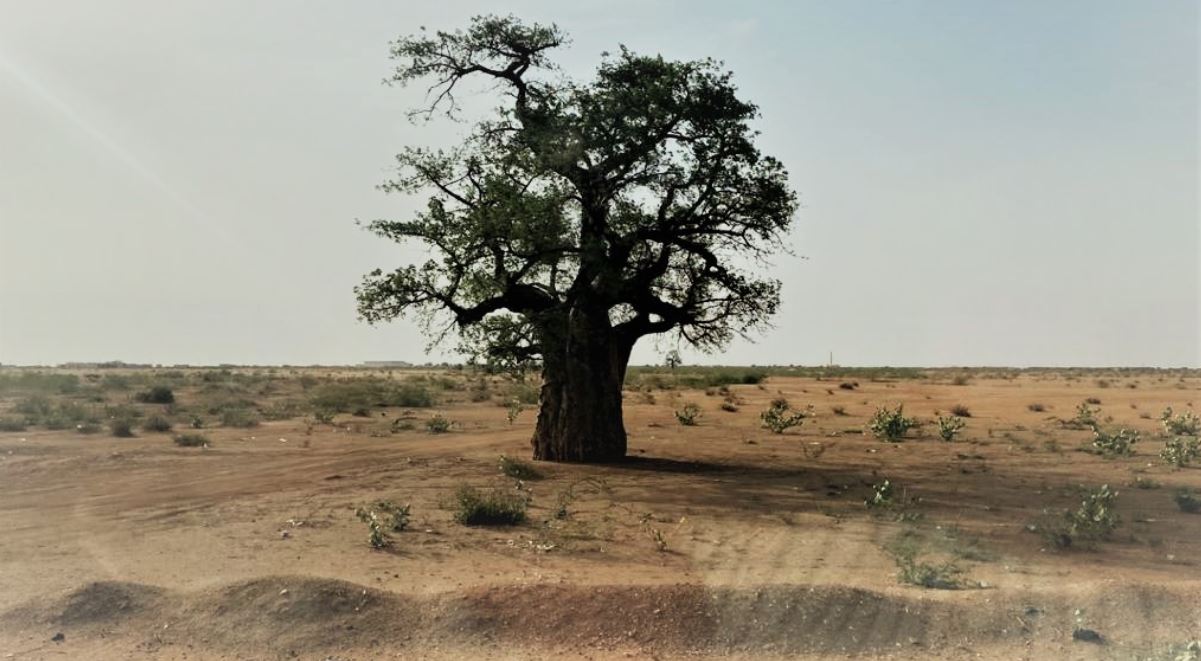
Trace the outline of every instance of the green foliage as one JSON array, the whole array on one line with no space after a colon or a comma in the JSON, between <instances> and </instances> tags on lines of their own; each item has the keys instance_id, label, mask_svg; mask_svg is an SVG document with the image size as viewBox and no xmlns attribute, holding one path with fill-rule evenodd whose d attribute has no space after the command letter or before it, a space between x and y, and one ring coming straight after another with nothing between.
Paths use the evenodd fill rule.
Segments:
<instances>
[{"instance_id":1,"label":"green foliage","mask_svg":"<svg viewBox=\"0 0 1201 661\"><path fill-rule=\"evenodd\" d=\"M149 432L156 432L163 433L171 431L173 425L171 420L161 415L150 415L142 424L142 430Z\"/></svg>"},{"instance_id":2,"label":"green foliage","mask_svg":"<svg viewBox=\"0 0 1201 661\"><path fill-rule=\"evenodd\" d=\"M667 368L674 370L682 366L683 362L678 350L673 349L668 352L665 357L664 363Z\"/></svg>"},{"instance_id":3,"label":"green foliage","mask_svg":"<svg viewBox=\"0 0 1201 661\"><path fill-rule=\"evenodd\" d=\"M210 446L210 442L208 438L202 434L192 433L174 435L173 442L177 445L183 447L206 447Z\"/></svg>"},{"instance_id":4,"label":"green foliage","mask_svg":"<svg viewBox=\"0 0 1201 661\"><path fill-rule=\"evenodd\" d=\"M398 505L390 501L383 500L356 509L356 517L368 526L369 532L368 542L373 548L380 549L388 546L393 542L389 533L404 531L408 526L411 508L410 504Z\"/></svg>"},{"instance_id":5,"label":"green foliage","mask_svg":"<svg viewBox=\"0 0 1201 661\"><path fill-rule=\"evenodd\" d=\"M315 387L309 401L310 406L315 410L346 413L380 407L427 408L434 404L433 396L427 386L415 383L397 383L387 380L375 378L358 378L350 380L326 383Z\"/></svg>"},{"instance_id":6,"label":"green foliage","mask_svg":"<svg viewBox=\"0 0 1201 661\"><path fill-rule=\"evenodd\" d=\"M937 420L939 428L939 434L943 441L952 442L956 436L966 425L960 417L950 416L947 417L939 416Z\"/></svg>"},{"instance_id":7,"label":"green foliage","mask_svg":"<svg viewBox=\"0 0 1201 661\"><path fill-rule=\"evenodd\" d=\"M440 414L437 414L426 420L425 425L428 432L432 434L439 434L449 432L453 423L449 420Z\"/></svg>"},{"instance_id":8,"label":"green foliage","mask_svg":"<svg viewBox=\"0 0 1201 661\"><path fill-rule=\"evenodd\" d=\"M258 415L254 410L246 408L230 408L221 411L220 416L222 426L228 427L249 428L258 426L260 423L260 419Z\"/></svg>"},{"instance_id":9,"label":"green foliage","mask_svg":"<svg viewBox=\"0 0 1201 661\"><path fill-rule=\"evenodd\" d=\"M898 581L902 583L930 589L954 590L962 587L961 575L964 571L952 562L934 564L918 561L914 556L897 556L895 559L898 566Z\"/></svg>"},{"instance_id":10,"label":"green foliage","mask_svg":"<svg viewBox=\"0 0 1201 661\"><path fill-rule=\"evenodd\" d=\"M1182 512L1191 513L1196 513L1201 512L1201 497L1198 497L1197 493L1191 489L1182 486L1173 493L1173 500L1177 506Z\"/></svg>"},{"instance_id":11,"label":"green foliage","mask_svg":"<svg viewBox=\"0 0 1201 661\"><path fill-rule=\"evenodd\" d=\"M1098 423L1097 416L1101 409L1090 407L1087 401L1078 405L1076 409L1076 414L1074 418L1067 422L1072 426L1080 428L1090 428L1095 427Z\"/></svg>"},{"instance_id":12,"label":"green foliage","mask_svg":"<svg viewBox=\"0 0 1201 661\"><path fill-rule=\"evenodd\" d=\"M868 498L865 499L864 503L869 509L878 508L888 508L897 503L894 499L896 495L895 488L889 480L885 479L880 483L872 485L872 491Z\"/></svg>"},{"instance_id":13,"label":"green foliage","mask_svg":"<svg viewBox=\"0 0 1201 661\"><path fill-rule=\"evenodd\" d=\"M514 398L506 405L506 419L510 425L514 424L523 409L523 406L520 400Z\"/></svg>"},{"instance_id":14,"label":"green foliage","mask_svg":"<svg viewBox=\"0 0 1201 661\"><path fill-rule=\"evenodd\" d=\"M886 407L882 407L877 410L869 422L868 428L876 438L890 442L899 442L903 440L906 433L917 424L915 418L906 418L903 414L903 405L898 405L895 410L891 410Z\"/></svg>"},{"instance_id":15,"label":"green foliage","mask_svg":"<svg viewBox=\"0 0 1201 661\"><path fill-rule=\"evenodd\" d=\"M26 423L21 419L9 417L0 418L0 431L9 432L18 432L25 431L27 427Z\"/></svg>"},{"instance_id":16,"label":"green foliage","mask_svg":"<svg viewBox=\"0 0 1201 661\"><path fill-rule=\"evenodd\" d=\"M702 416L700 407L696 403L688 402L680 410L674 411L679 424L686 426L696 426L698 419Z\"/></svg>"},{"instance_id":17,"label":"green foliage","mask_svg":"<svg viewBox=\"0 0 1201 661\"><path fill-rule=\"evenodd\" d=\"M538 480L543 478L543 474L532 465L527 462L514 458L502 454L499 461L499 469L501 473L511 478L522 480Z\"/></svg>"},{"instance_id":18,"label":"green foliage","mask_svg":"<svg viewBox=\"0 0 1201 661\"><path fill-rule=\"evenodd\" d=\"M122 417L110 420L109 425L110 433L115 437L127 438L134 436L133 427L133 421L129 418Z\"/></svg>"},{"instance_id":19,"label":"green foliage","mask_svg":"<svg viewBox=\"0 0 1201 661\"><path fill-rule=\"evenodd\" d=\"M1041 531L1048 542L1057 547L1064 548L1075 546L1089 547L1102 540L1109 538L1120 522L1119 518L1114 511L1114 505L1118 492L1110 489L1109 485L1103 485L1095 489L1085 491L1083 500L1077 509L1064 512L1061 521L1044 524Z\"/></svg>"},{"instance_id":20,"label":"green foliage","mask_svg":"<svg viewBox=\"0 0 1201 661\"><path fill-rule=\"evenodd\" d=\"M1199 417L1191 411L1186 411L1178 415L1173 415L1173 411L1171 407L1167 407L1161 416L1161 421L1166 434L1177 436L1191 436L1196 437L1201 435L1201 417Z\"/></svg>"},{"instance_id":21,"label":"green foliage","mask_svg":"<svg viewBox=\"0 0 1201 661\"><path fill-rule=\"evenodd\" d=\"M786 398L776 398L771 403L768 409L760 414L762 426L777 434L781 434L793 427L800 426L808 415L806 411L794 411Z\"/></svg>"},{"instance_id":22,"label":"green foliage","mask_svg":"<svg viewBox=\"0 0 1201 661\"><path fill-rule=\"evenodd\" d=\"M20 370L0 372L0 395L9 396L20 394L42 393L47 394L72 394L80 390L80 381L77 375Z\"/></svg>"},{"instance_id":23,"label":"green foliage","mask_svg":"<svg viewBox=\"0 0 1201 661\"><path fill-rule=\"evenodd\" d=\"M1128 456L1133 454L1134 446L1138 441L1140 436L1137 431L1122 428L1114 432L1106 432L1097 427L1094 431L1093 449L1099 454L1108 457Z\"/></svg>"},{"instance_id":24,"label":"green foliage","mask_svg":"<svg viewBox=\"0 0 1201 661\"><path fill-rule=\"evenodd\" d=\"M456 509L454 518L458 523L469 526L490 525L515 525L525 521L528 501L524 494L495 490L484 492L469 486L463 486L456 493Z\"/></svg>"},{"instance_id":25,"label":"green foliage","mask_svg":"<svg viewBox=\"0 0 1201 661\"><path fill-rule=\"evenodd\" d=\"M135 400L142 403L157 404L170 404L175 402L175 398L174 393L171 388L160 385L156 385L147 390L138 392L134 396Z\"/></svg>"},{"instance_id":26,"label":"green foliage","mask_svg":"<svg viewBox=\"0 0 1201 661\"><path fill-rule=\"evenodd\" d=\"M1167 463L1179 468L1189 465L1195 460L1201 457L1201 439L1194 437L1177 436L1165 439L1165 446L1160 453L1160 457Z\"/></svg>"}]
</instances>

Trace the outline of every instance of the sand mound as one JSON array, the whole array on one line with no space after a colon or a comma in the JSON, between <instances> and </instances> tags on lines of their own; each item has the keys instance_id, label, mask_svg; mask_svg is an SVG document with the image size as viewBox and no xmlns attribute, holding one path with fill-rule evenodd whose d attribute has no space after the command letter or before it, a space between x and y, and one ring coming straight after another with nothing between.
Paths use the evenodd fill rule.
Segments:
<instances>
[{"instance_id":1,"label":"sand mound","mask_svg":"<svg viewBox=\"0 0 1201 661\"><path fill-rule=\"evenodd\" d=\"M66 631L68 642L86 646L89 636L105 638L107 645L125 637L143 649L151 636L157 652L172 648L259 657L319 652L356 658L400 650L434 654L468 650L479 656L504 656L521 649L581 655L607 651L665 655L893 655L921 657L923 652L1032 646L1053 649L1069 644L1076 610L1083 609L1116 649L1141 650L1196 635L1198 600L1193 585L1180 591L1126 584L1072 595L1028 593L1003 595L992 591L886 593L838 586L712 587L692 584L637 586L524 585L491 587L424 597L398 595L339 580L299 576L271 576L193 592L173 592L134 583L95 582L48 604L33 604L3 616L4 622L25 619L26 628Z\"/></svg>"}]
</instances>

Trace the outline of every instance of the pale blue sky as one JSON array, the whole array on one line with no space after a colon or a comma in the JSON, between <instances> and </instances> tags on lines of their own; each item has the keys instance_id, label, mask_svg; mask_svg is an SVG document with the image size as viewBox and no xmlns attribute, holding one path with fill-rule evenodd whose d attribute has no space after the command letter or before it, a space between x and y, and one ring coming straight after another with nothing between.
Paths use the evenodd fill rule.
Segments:
<instances>
[{"instance_id":1,"label":"pale blue sky","mask_svg":"<svg viewBox=\"0 0 1201 661\"><path fill-rule=\"evenodd\" d=\"M400 217L421 202L376 192L396 151L406 144L450 144L460 127L410 125L402 114L421 94L379 84L388 71L387 41L419 27L456 28L486 10L559 23L575 40L561 58L572 74L587 76L600 53L619 44L680 59L710 56L727 62L745 96L762 107L762 148L785 162L804 201L793 239L798 257L780 257L772 271L784 281L784 304L773 331L714 356L684 355L691 362L822 364L831 350L842 364L945 365L1200 365L1201 345L1198 192L1198 7L1196 1L952 2L685 2L612 0L601 3L361 2L112 0L43 3L0 1L0 363L117 359L169 363L342 363L376 359L424 360L425 340L406 322L371 328L356 321L352 289L364 272L418 257L357 229L355 218ZM647 341L634 360L658 360L660 350Z\"/></svg>"}]
</instances>

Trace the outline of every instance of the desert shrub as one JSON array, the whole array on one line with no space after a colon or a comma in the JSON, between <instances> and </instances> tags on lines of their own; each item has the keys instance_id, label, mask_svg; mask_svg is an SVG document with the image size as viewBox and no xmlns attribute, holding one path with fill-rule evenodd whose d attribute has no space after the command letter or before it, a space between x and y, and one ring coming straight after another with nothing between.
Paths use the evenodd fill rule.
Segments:
<instances>
[{"instance_id":1,"label":"desert shrub","mask_svg":"<svg viewBox=\"0 0 1201 661\"><path fill-rule=\"evenodd\" d=\"M76 425L76 431L81 434L86 434L84 435L99 433L102 429L101 425L97 422L91 421L83 422Z\"/></svg>"},{"instance_id":2,"label":"desert shrub","mask_svg":"<svg viewBox=\"0 0 1201 661\"><path fill-rule=\"evenodd\" d=\"M886 407L879 408L872 417L869 423L869 429L877 438L890 442L901 442L908 430L917 425L915 418L906 418L903 414L903 405L898 405L895 410L891 410Z\"/></svg>"},{"instance_id":3,"label":"desert shrub","mask_svg":"<svg viewBox=\"0 0 1201 661\"><path fill-rule=\"evenodd\" d=\"M1099 427L1094 429L1094 438L1092 444L1093 448L1097 453L1107 457L1128 456L1133 454L1133 448L1139 439L1138 431L1122 428L1113 433L1102 431Z\"/></svg>"},{"instance_id":4,"label":"desert shrub","mask_svg":"<svg viewBox=\"0 0 1201 661\"><path fill-rule=\"evenodd\" d=\"M78 391L80 384L78 375L72 374L60 374L30 371L21 371L0 373L0 394L33 393L37 392L59 394L70 394Z\"/></svg>"},{"instance_id":5,"label":"desert shrub","mask_svg":"<svg viewBox=\"0 0 1201 661\"><path fill-rule=\"evenodd\" d=\"M937 564L921 562L911 555L898 555L895 559L898 566L898 581L902 583L930 589L954 590L962 587L962 583L959 577L964 571L952 562Z\"/></svg>"},{"instance_id":6,"label":"desert shrub","mask_svg":"<svg viewBox=\"0 0 1201 661\"><path fill-rule=\"evenodd\" d=\"M175 397L172 389L166 386L156 385L144 391L140 391L133 396L135 400L142 403L157 404L170 404L175 402Z\"/></svg>"},{"instance_id":7,"label":"desert shrub","mask_svg":"<svg viewBox=\"0 0 1201 661\"><path fill-rule=\"evenodd\" d=\"M786 398L776 398L771 403L768 409L760 414L762 426L777 434L781 434L793 427L800 426L807 416L807 412L794 410Z\"/></svg>"},{"instance_id":8,"label":"desert shrub","mask_svg":"<svg viewBox=\"0 0 1201 661\"><path fill-rule=\"evenodd\" d=\"M692 402L688 402L679 410L675 411L675 416L679 424L686 426L695 426L702 414L699 406Z\"/></svg>"},{"instance_id":9,"label":"desert shrub","mask_svg":"<svg viewBox=\"0 0 1201 661\"><path fill-rule=\"evenodd\" d=\"M849 415L846 410L845 406L840 405L836 405L831 408L834 415L841 416L845 416Z\"/></svg>"},{"instance_id":10,"label":"desert shrub","mask_svg":"<svg viewBox=\"0 0 1201 661\"><path fill-rule=\"evenodd\" d=\"M864 502L865 506L869 508L885 508L892 507L895 503L894 498L896 495L895 488L889 480L885 479L883 482L872 485L872 492Z\"/></svg>"},{"instance_id":11,"label":"desert shrub","mask_svg":"<svg viewBox=\"0 0 1201 661\"><path fill-rule=\"evenodd\" d=\"M1118 492L1111 490L1106 484L1096 489L1085 491L1083 500L1077 509L1066 511L1060 523L1043 525L1042 533L1047 541L1060 548L1067 548L1073 546L1090 546L1109 537L1120 522L1114 510L1114 505Z\"/></svg>"},{"instance_id":12,"label":"desert shrub","mask_svg":"<svg viewBox=\"0 0 1201 661\"><path fill-rule=\"evenodd\" d=\"M398 505L390 501L378 501L356 509L356 517L368 526L369 532L368 542L373 548L380 549L391 544L390 532L401 532L407 528L409 521L411 508L410 504Z\"/></svg>"},{"instance_id":13,"label":"desert shrub","mask_svg":"<svg viewBox=\"0 0 1201 661\"><path fill-rule=\"evenodd\" d=\"M1167 463L1179 468L1188 465L1201 456L1201 440L1195 437L1176 436L1166 439L1164 448L1160 453L1160 457Z\"/></svg>"},{"instance_id":14,"label":"desert shrub","mask_svg":"<svg viewBox=\"0 0 1201 661\"><path fill-rule=\"evenodd\" d=\"M937 418L939 429L939 434L942 440L949 442L953 441L955 437L966 425L960 417L950 416L945 417L941 416Z\"/></svg>"},{"instance_id":15,"label":"desert shrub","mask_svg":"<svg viewBox=\"0 0 1201 661\"><path fill-rule=\"evenodd\" d=\"M1097 416L1101 410L1094 408L1090 408L1088 400L1078 405L1076 409L1076 414L1074 418L1067 423L1070 425L1080 428L1095 427L1098 423Z\"/></svg>"},{"instance_id":16,"label":"desert shrub","mask_svg":"<svg viewBox=\"0 0 1201 661\"><path fill-rule=\"evenodd\" d=\"M393 433L404 431L411 431L416 429L416 427L412 420L404 418L398 418L393 420L390 426L390 431Z\"/></svg>"},{"instance_id":17,"label":"desert shrub","mask_svg":"<svg viewBox=\"0 0 1201 661\"><path fill-rule=\"evenodd\" d=\"M951 407L950 411L953 416L962 418L966 418L971 417L971 413L968 407L958 404Z\"/></svg>"},{"instance_id":18,"label":"desert shrub","mask_svg":"<svg viewBox=\"0 0 1201 661\"><path fill-rule=\"evenodd\" d=\"M1201 418L1190 411L1186 411L1178 415L1173 415L1173 411L1171 407L1167 407L1161 416L1161 421L1166 434L1177 436L1197 436L1201 435Z\"/></svg>"},{"instance_id":19,"label":"desert shrub","mask_svg":"<svg viewBox=\"0 0 1201 661\"><path fill-rule=\"evenodd\" d=\"M435 414L425 422L426 430L432 434L439 434L449 432L453 423L443 416L439 414Z\"/></svg>"},{"instance_id":20,"label":"desert shrub","mask_svg":"<svg viewBox=\"0 0 1201 661\"><path fill-rule=\"evenodd\" d=\"M514 424L523 409L523 405L519 399L514 398L506 405L506 419L510 425Z\"/></svg>"},{"instance_id":21,"label":"desert shrub","mask_svg":"<svg viewBox=\"0 0 1201 661\"><path fill-rule=\"evenodd\" d=\"M469 486L463 486L456 493L456 510L453 518L460 524L469 526L484 525L517 525L525 520L528 501L523 494L495 490L484 492Z\"/></svg>"},{"instance_id":22,"label":"desert shrub","mask_svg":"<svg viewBox=\"0 0 1201 661\"><path fill-rule=\"evenodd\" d=\"M1032 403L1027 406L1029 411L1034 412L1046 412L1046 405L1039 403Z\"/></svg>"},{"instance_id":23,"label":"desert shrub","mask_svg":"<svg viewBox=\"0 0 1201 661\"><path fill-rule=\"evenodd\" d=\"M1196 513L1201 512L1201 498L1191 489L1182 487L1176 490L1173 494L1173 500L1177 506L1182 512L1191 513Z\"/></svg>"},{"instance_id":24,"label":"desert shrub","mask_svg":"<svg viewBox=\"0 0 1201 661\"><path fill-rule=\"evenodd\" d=\"M369 379L363 378L348 381L332 382L315 387L309 402L312 409L346 413L378 407L426 408L433 405L433 396L427 387L418 383L395 383L381 379Z\"/></svg>"},{"instance_id":25,"label":"desert shrub","mask_svg":"<svg viewBox=\"0 0 1201 661\"><path fill-rule=\"evenodd\" d=\"M1089 397L1084 400L1085 404L1095 405L1099 406L1102 403L1100 399L1095 397Z\"/></svg>"},{"instance_id":26,"label":"desert shrub","mask_svg":"<svg viewBox=\"0 0 1201 661\"><path fill-rule=\"evenodd\" d=\"M208 438L204 435L193 433L186 433L174 436L173 441L176 445L183 447L205 447L210 445Z\"/></svg>"},{"instance_id":27,"label":"desert shrub","mask_svg":"<svg viewBox=\"0 0 1201 661\"><path fill-rule=\"evenodd\" d=\"M230 408L222 410L220 415L222 426L228 427L249 428L258 426L260 423L260 419L258 415L254 410L245 408Z\"/></svg>"},{"instance_id":28,"label":"desert shrub","mask_svg":"<svg viewBox=\"0 0 1201 661\"><path fill-rule=\"evenodd\" d=\"M721 403L720 408L723 411L734 413L739 411L739 408L735 402L727 399Z\"/></svg>"},{"instance_id":29,"label":"desert shrub","mask_svg":"<svg viewBox=\"0 0 1201 661\"><path fill-rule=\"evenodd\" d=\"M111 434L116 437L128 438L134 436L133 427L133 421L128 418L116 418L111 420L108 425Z\"/></svg>"},{"instance_id":30,"label":"desert shrub","mask_svg":"<svg viewBox=\"0 0 1201 661\"><path fill-rule=\"evenodd\" d=\"M969 385L970 381L969 377L966 375L956 375L952 380L952 385L959 386L964 386Z\"/></svg>"},{"instance_id":31,"label":"desert shrub","mask_svg":"<svg viewBox=\"0 0 1201 661\"><path fill-rule=\"evenodd\" d=\"M858 386L858 382L843 382L839 384L839 388L843 390L855 390Z\"/></svg>"},{"instance_id":32,"label":"desert shrub","mask_svg":"<svg viewBox=\"0 0 1201 661\"><path fill-rule=\"evenodd\" d=\"M529 463L518 459L509 457L505 455L501 455L499 462L499 469L501 473L511 478L522 480L535 480L542 479L543 474Z\"/></svg>"},{"instance_id":33,"label":"desert shrub","mask_svg":"<svg viewBox=\"0 0 1201 661\"><path fill-rule=\"evenodd\" d=\"M159 415L150 415L142 424L142 430L149 432L156 432L163 433L171 431L172 427L172 422L166 417Z\"/></svg>"},{"instance_id":34,"label":"desert shrub","mask_svg":"<svg viewBox=\"0 0 1201 661\"><path fill-rule=\"evenodd\" d=\"M13 411L24 415L27 421L38 422L52 415L53 411L53 404L49 397L42 395L33 395L20 400L13 406Z\"/></svg>"},{"instance_id":35,"label":"desert shrub","mask_svg":"<svg viewBox=\"0 0 1201 661\"><path fill-rule=\"evenodd\" d=\"M1161 484L1153 479L1141 476L1137 476L1133 482L1133 486L1136 488L1146 490L1157 489L1161 487Z\"/></svg>"},{"instance_id":36,"label":"desert shrub","mask_svg":"<svg viewBox=\"0 0 1201 661\"><path fill-rule=\"evenodd\" d=\"M25 421L17 418L5 417L0 419L0 431L11 432L18 432L25 431L27 428Z\"/></svg>"},{"instance_id":37,"label":"desert shrub","mask_svg":"<svg viewBox=\"0 0 1201 661\"><path fill-rule=\"evenodd\" d=\"M520 403L526 405L538 405L540 398L540 388L536 385L523 382L517 382L509 386L507 396L516 400Z\"/></svg>"}]
</instances>

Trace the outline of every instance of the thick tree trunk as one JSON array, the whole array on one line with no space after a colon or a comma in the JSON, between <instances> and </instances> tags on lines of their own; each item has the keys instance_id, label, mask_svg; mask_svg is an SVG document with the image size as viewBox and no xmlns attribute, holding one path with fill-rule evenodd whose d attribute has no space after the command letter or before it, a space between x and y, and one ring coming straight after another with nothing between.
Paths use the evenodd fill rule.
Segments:
<instances>
[{"instance_id":1,"label":"thick tree trunk","mask_svg":"<svg viewBox=\"0 0 1201 661\"><path fill-rule=\"evenodd\" d=\"M591 323L579 315L572 318L564 332L543 338L543 381L538 419L532 442L534 459L551 461L598 463L620 461L625 457L627 447L622 412L622 387L632 345L614 335L606 317Z\"/></svg>"}]
</instances>

